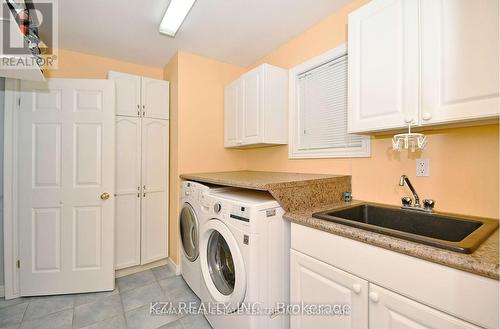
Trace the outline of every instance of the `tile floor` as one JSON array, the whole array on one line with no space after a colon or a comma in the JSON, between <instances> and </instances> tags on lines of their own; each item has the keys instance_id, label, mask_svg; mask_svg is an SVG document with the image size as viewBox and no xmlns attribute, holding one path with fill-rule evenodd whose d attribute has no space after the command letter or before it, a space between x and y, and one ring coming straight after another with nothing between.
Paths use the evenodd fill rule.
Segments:
<instances>
[{"instance_id":1,"label":"tile floor","mask_svg":"<svg viewBox=\"0 0 500 329\"><path fill-rule=\"evenodd\" d=\"M150 301L179 302L199 301L195 294L191 291L180 275L176 276L167 266L162 266L120 278L116 280L116 289L111 292L53 296L20 298L7 301L0 297L0 329L132 329L207 329L212 328L202 315L166 315L154 316L149 314Z\"/></svg>"}]
</instances>

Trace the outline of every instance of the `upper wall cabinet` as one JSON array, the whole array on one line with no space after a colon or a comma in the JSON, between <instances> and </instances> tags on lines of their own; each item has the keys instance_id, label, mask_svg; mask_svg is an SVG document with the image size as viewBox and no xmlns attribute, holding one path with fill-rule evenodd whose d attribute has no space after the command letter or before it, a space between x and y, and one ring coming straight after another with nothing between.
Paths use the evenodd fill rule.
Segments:
<instances>
[{"instance_id":1,"label":"upper wall cabinet","mask_svg":"<svg viewBox=\"0 0 500 329\"><path fill-rule=\"evenodd\" d=\"M141 95L142 105L145 112L144 117L148 118L161 119L169 119L169 92L165 93L165 90L169 91L169 82L167 81L148 78L142 76L141 91Z\"/></svg>"},{"instance_id":2,"label":"upper wall cabinet","mask_svg":"<svg viewBox=\"0 0 500 329\"><path fill-rule=\"evenodd\" d=\"M287 125L288 71L265 63L245 74L225 87L224 96L224 147L246 148L287 143Z\"/></svg>"},{"instance_id":3,"label":"upper wall cabinet","mask_svg":"<svg viewBox=\"0 0 500 329\"><path fill-rule=\"evenodd\" d=\"M150 118L161 119L168 119L169 115L169 82L167 81L154 79L118 72L111 71L107 74L109 79L115 80L116 88L116 114L119 115Z\"/></svg>"},{"instance_id":4,"label":"upper wall cabinet","mask_svg":"<svg viewBox=\"0 0 500 329\"><path fill-rule=\"evenodd\" d=\"M410 120L415 125L430 125L466 121L473 121L498 117L499 99L499 65L498 0L482 0L478 1L458 0L374 0L349 15L349 95L348 128L350 133L370 132L404 128Z\"/></svg>"},{"instance_id":5,"label":"upper wall cabinet","mask_svg":"<svg viewBox=\"0 0 500 329\"><path fill-rule=\"evenodd\" d=\"M349 15L349 40L348 44L349 68L349 92L348 131L352 133L405 127L405 120L418 120L418 0L374 0Z\"/></svg>"},{"instance_id":6,"label":"upper wall cabinet","mask_svg":"<svg viewBox=\"0 0 500 329\"><path fill-rule=\"evenodd\" d=\"M421 0L421 22L422 86L421 123L425 125L437 123L480 119L498 115L499 105L499 0L449 0L445 1L427 0Z\"/></svg>"}]
</instances>

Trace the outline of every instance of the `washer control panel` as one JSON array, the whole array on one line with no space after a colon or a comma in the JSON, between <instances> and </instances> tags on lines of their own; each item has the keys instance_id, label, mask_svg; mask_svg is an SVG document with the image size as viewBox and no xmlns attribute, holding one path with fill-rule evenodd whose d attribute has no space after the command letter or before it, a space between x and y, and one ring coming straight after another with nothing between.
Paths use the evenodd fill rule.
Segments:
<instances>
[{"instance_id":1,"label":"washer control panel","mask_svg":"<svg viewBox=\"0 0 500 329\"><path fill-rule=\"evenodd\" d=\"M249 207L242 206L238 205L233 205L230 214L230 218L236 219L241 221L248 222L250 221L250 211Z\"/></svg>"}]
</instances>

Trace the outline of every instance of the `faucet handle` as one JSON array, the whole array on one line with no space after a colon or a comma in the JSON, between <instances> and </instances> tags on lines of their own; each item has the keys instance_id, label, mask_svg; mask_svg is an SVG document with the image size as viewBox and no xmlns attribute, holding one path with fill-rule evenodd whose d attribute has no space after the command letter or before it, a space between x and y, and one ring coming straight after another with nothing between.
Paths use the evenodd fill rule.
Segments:
<instances>
[{"instance_id":1,"label":"faucet handle","mask_svg":"<svg viewBox=\"0 0 500 329\"><path fill-rule=\"evenodd\" d=\"M432 211L435 205L435 201L431 199L425 199L423 202L424 209L428 211Z\"/></svg>"},{"instance_id":2,"label":"faucet handle","mask_svg":"<svg viewBox=\"0 0 500 329\"><path fill-rule=\"evenodd\" d=\"M412 203L412 199L410 197L406 196L401 198L402 204L405 207L411 207Z\"/></svg>"}]
</instances>

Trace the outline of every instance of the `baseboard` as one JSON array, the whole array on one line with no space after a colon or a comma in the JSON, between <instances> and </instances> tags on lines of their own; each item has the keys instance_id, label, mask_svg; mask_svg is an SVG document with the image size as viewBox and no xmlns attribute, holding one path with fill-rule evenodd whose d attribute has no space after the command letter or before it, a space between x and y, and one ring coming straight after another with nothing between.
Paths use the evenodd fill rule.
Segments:
<instances>
[{"instance_id":1,"label":"baseboard","mask_svg":"<svg viewBox=\"0 0 500 329\"><path fill-rule=\"evenodd\" d=\"M181 266L174 263L172 259L171 258L167 258L167 266L169 266L174 272L175 270L176 275L180 275L181 273Z\"/></svg>"},{"instance_id":2,"label":"baseboard","mask_svg":"<svg viewBox=\"0 0 500 329\"><path fill-rule=\"evenodd\" d=\"M143 271L149 269L160 266L167 265L169 264L169 258L165 258L160 260L143 265L140 265L122 269L118 270L115 271L115 278L119 278L125 276Z\"/></svg>"},{"instance_id":3,"label":"baseboard","mask_svg":"<svg viewBox=\"0 0 500 329\"><path fill-rule=\"evenodd\" d=\"M0 297L5 297L5 289L4 285L1 285L0 288Z\"/></svg>"}]
</instances>

